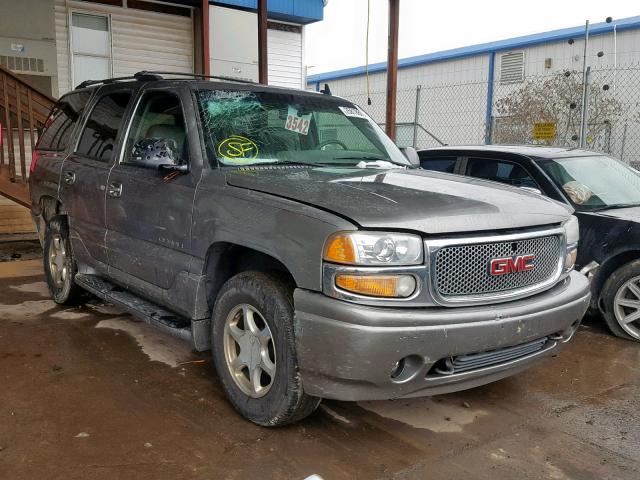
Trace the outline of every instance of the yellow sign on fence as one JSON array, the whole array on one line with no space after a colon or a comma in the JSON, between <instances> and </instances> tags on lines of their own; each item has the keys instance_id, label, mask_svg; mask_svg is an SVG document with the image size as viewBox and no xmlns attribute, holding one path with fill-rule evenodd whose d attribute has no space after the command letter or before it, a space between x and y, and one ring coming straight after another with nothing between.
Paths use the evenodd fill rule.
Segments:
<instances>
[{"instance_id":1,"label":"yellow sign on fence","mask_svg":"<svg viewBox=\"0 0 640 480\"><path fill-rule=\"evenodd\" d=\"M533 138L536 140L550 140L556 137L556 122L543 122L541 123L535 123L533 127Z\"/></svg>"}]
</instances>

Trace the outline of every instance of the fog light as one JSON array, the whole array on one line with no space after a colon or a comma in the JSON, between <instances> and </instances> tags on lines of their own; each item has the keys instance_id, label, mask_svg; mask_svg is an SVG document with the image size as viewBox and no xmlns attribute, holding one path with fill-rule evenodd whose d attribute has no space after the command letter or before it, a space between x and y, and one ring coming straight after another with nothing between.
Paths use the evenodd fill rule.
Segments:
<instances>
[{"instance_id":1,"label":"fog light","mask_svg":"<svg viewBox=\"0 0 640 480\"><path fill-rule=\"evenodd\" d=\"M335 282L336 286L349 292L367 296L377 297L398 298L406 298L412 295L416 289L416 281L414 277L410 275L366 275L344 274L338 274L335 278Z\"/></svg>"}]
</instances>

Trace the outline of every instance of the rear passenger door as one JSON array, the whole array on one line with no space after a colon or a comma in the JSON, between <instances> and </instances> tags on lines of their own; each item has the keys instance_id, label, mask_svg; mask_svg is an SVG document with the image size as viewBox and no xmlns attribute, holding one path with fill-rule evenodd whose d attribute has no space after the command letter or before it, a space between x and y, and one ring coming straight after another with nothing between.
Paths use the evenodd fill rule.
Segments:
<instances>
[{"instance_id":1,"label":"rear passenger door","mask_svg":"<svg viewBox=\"0 0 640 480\"><path fill-rule=\"evenodd\" d=\"M105 247L106 224L105 219L105 203L106 189L109 172L114 160L122 130L122 122L133 93L132 90L120 86L99 91L93 102L80 134L74 150L65 160L62 167L60 195L64 208L69 212L70 234L74 253L81 263L86 263L99 269L106 270L107 254Z\"/></svg>"},{"instance_id":2,"label":"rear passenger door","mask_svg":"<svg viewBox=\"0 0 640 480\"><path fill-rule=\"evenodd\" d=\"M137 286L144 287L144 282L167 291L181 274L186 279L191 258L189 254L193 198L199 175L190 159L189 133L197 139L196 132L188 132L186 118L195 116L187 88L172 89L166 88L148 88L142 93L133 112L121 156L110 173L106 203L107 239L111 277L130 284L131 276L143 281ZM139 156L140 146L163 140L174 142L180 163L189 166L189 171L183 172L167 170L147 162ZM185 106L192 110L185 111Z\"/></svg>"}]
</instances>

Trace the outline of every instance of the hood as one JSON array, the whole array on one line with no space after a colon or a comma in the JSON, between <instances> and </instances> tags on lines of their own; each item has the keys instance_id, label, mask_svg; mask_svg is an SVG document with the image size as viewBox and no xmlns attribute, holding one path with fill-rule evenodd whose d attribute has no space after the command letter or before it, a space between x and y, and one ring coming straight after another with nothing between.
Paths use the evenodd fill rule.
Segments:
<instances>
[{"instance_id":1,"label":"hood","mask_svg":"<svg viewBox=\"0 0 640 480\"><path fill-rule=\"evenodd\" d=\"M619 208L612 208L608 210L602 210L595 212L590 212L586 211L582 213L617 219L623 221L628 221L633 222L640 223L640 206L633 206L635 207Z\"/></svg>"},{"instance_id":2,"label":"hood","mask_svg":"<svg viewBox=\"0 0 640 480\"><path fill-rule=\"evenodd\" d=\"M329 211L346 218L362 228L379 229L413 230L427 234L497 230L545 225L562 222L571 214L571 210L562 204L537 194L492 182L454 175L422 170L407 170L403 169L383 170L369 169L276 167L235 170L226 171L226 180L228 185L267 193L294 200Z\"/></svg>"}]
</instances>

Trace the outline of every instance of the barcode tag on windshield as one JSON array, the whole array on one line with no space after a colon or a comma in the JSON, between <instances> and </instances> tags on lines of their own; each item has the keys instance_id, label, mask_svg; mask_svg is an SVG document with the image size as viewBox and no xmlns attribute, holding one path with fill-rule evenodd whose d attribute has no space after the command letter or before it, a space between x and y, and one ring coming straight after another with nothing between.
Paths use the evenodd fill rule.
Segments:
<instances>
[{"instance_id":1,"label":"barcode tag on windshield","mask_svg":"<svg viewBox=\"0 0 640 480\"><path fill-rule=\"evenodd\" d=\"M309 127L311 119L311 114L299 116L297 110L289 105L285 126L285 129L304 135L308 134Z\"/></svg>"},{"instance_id":2,"label":"barcode tag on windshield","mask_svg":"<svg viewBox=\"0 0 640 480\"><path fill-rule=\"evenodd\" d=\"M339 106L339 108L343 113L345 115L349 117L363 118L367 118L365 114L357 107L351 107Z\"/></svg>"}]
</instances>

